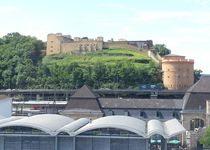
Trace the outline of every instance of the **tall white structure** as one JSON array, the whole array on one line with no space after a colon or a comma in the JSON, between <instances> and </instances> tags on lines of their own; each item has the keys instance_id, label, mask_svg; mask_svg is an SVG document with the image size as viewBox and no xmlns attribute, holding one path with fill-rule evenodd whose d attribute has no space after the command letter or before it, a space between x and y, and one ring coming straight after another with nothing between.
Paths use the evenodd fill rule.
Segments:
<instances>
[{"instance_id":1,"label":"tall white structure","mask_svg":"<svg viewBox=\"0 0 210 150\"><path fill-rule=\"evenodd\" d=\"M12 98L9 97L4 95L0 95L0 115L1 117L0 118L5 117L10 117L12 113Z\"/></svg>"}]
</instances>

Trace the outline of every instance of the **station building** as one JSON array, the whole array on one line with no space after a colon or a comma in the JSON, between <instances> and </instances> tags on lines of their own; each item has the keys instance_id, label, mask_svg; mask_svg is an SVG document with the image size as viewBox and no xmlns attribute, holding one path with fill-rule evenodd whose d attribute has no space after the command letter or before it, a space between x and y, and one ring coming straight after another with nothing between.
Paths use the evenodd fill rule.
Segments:
<instances>
[{"instance_id":1,"label":"station building","mask_svg":"<svg viewBox=\"0 0 210 150\"><path fill-rule=\"evenodd\" d=\"M36 115L29 117L11 117L0 120L0 150L70 150L118 150L116 149L125 150L146 150L155 148L166 149L170 149L170 146L176 137L185 131L184 127L180 124L178 120L174 119L163 122L156 120L151 120L147 122L139 119L127 116L111 116L103 117L93 120L82 118L75 120L71 118L60 115L52 114L43 114L41 115Z\"/></svg>"}]
</instances>

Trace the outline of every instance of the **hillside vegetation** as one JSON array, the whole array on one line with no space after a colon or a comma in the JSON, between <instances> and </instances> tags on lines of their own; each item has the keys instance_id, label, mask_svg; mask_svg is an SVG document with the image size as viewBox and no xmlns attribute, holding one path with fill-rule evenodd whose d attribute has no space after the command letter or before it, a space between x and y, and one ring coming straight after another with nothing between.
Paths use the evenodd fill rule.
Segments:
<instances>
[{"instance_id":1,"label":"hillside vegetation","mask_svg":"<svg viewBox=\"0 0 210 150\"><path fill-rule=\"evenodd\" d=\"M135 66L140 67L147 67L149 64L151 60L147 55L146 53L143 53L130 50L122 49L106 49L102 50L94 52L88 52L80 54L73 54L75 55L67 54L59 54L55 55L47 56L43 59L43 64L49 65L50 64L56 64L61 66L64 65L68 65L72 63L79 63L80 65L84 64L85 65L93 65L96 63L100 62L106 64L110 64L108 65L115 64L121 62L121 63L125 62L129 62L134 64Z\"/></svg>"},{"instance_id":2,"label":"hillside vegetation","mask_svg":"<svg viewBox=\"0 0 210 150\"><path fill-rule=\"evenodd\" d=\"M152 61L145 53L122 49L104 50L93 52L72 55L68 54L61 54L42 57L41 52L44 48L44 43L41 41L33 37L20 35L19 33L11 33L0 39L0 51L1 55L0 60L0 89L23 89L30 88L63 89L67 89L78 88L85 84L97 89L98 88L135 88L142 84L157 84L161 82L159 76L159 66Z\"/></svg>"}]
</instances>

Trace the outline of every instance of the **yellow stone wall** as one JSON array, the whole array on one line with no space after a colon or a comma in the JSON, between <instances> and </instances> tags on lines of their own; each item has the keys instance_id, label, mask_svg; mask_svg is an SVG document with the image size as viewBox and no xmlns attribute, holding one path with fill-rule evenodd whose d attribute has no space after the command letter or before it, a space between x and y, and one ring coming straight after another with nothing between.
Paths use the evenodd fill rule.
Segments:
<instances>
[{"instance_id":1,"label":"yellow stone wall","mask_svg":"<svg viewBox=\"0 0 210 150\"><path fill-rule=\"evenodd\" d=\"M62 36L60 36L57 34L49 34L47 38L47 46L46 55L57 54L61 52L61 44Z\"/></svg>"},{"instance_id":2,"label":"yellow stone wall","mask_svg":"<svg viewBox=\"0 0 210 150\"><path fill-rule=\"evenodd\" d=\"M94 40L92 39L85 39L75 38L76 41L74 41L71 39L66 37L59 33L55 34L49 34L47 40L47 46L46 55L49 55L63 53L72 53L78 51L80 52L85 51L91 51L102 50L103 48L103 38L101 37L96 37L98 38Z\"/></svg>"},{"instance_id":3,"label":"yellow stone wall","mask_svg":"<svg viewBox=\"0 0 210 150\"><path fill-rule=\"evenodd\" d=\"M192 60L188 60L183 57L171 57L169 58L163 58L162 63L163 78L163 82L164 86L170 90L173 90L186 89L193 85L194 81L194 61Z\"/></svg>"}]
</instances>

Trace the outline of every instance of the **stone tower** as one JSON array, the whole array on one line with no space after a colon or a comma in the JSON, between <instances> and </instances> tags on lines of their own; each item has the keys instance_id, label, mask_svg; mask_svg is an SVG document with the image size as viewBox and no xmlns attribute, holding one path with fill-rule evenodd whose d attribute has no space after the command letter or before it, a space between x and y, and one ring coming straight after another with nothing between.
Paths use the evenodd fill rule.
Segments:
<instances>
[{"instance_id":1,"label":"stone tower","mask_svg":"<svg viewBox=\"0 0 210 150\"><path fill-rule=\"evenodd\" d=\"M61 33L58 33L54 34L48 34L47 39L47 49L46 54L49 55L53 54L57 54L61 52L61 41L62 35Z\"/></svg>"},{"instance_id":2,"label":"stone tower","mask_svg":"<svg viewBox=\"0 0 210 150\"><path fill-rule=\"evenodd\" d=\"M170 54L163 57L162 62L163 80L163 82L164 86L170 90L177 90L186 89L193 85L194 81L194 60L190 59L185 59L185 56L173 55Z\"/></svg>"},{"instance_id":3,"label":"stone tower","mask_svg":"<svg viewBox=\"0 0 210 150\"><path fill-rule=\"evenodd\" d=\"M58 33L54 34L48 34L47 39L47 48L46 55L57 54L58 54L63 52L62 45L64 43L72 42L74 40L72 40L70 35L62 35L61 33Z\"/></svg>"}]
</instances>

